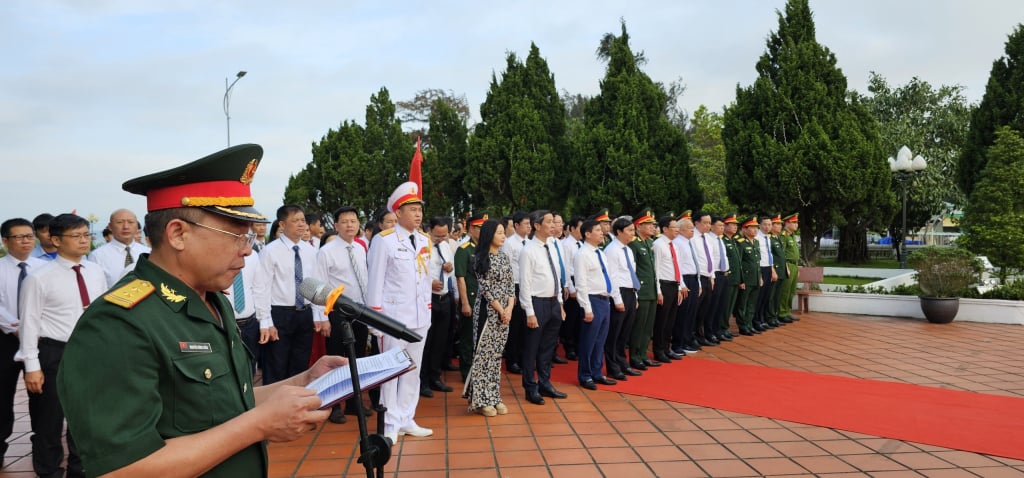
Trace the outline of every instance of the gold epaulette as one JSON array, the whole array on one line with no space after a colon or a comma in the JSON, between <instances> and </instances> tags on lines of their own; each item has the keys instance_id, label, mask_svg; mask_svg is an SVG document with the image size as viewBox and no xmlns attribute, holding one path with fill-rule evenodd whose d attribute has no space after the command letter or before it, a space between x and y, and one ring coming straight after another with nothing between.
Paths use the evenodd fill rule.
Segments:
<instances>
[{"instance_id":1,"label":"gold epaulette","mask_svg":"<svg viewBox=\"0 0 1024 478\"><path fill-rule=\"evenodd\" d=\"M391 234L395 232L395 229L392 227L377 234L380 236L386 236Z\"/></svg>"},{"instance_id":2,"label":"gold epaulette","mask_svg":"<svg viewBox=\"0 0 1024 478\"><path fill-rule=\"evenodd\" d=\"M736 239L736 242L744 242L745 240L745 238L741 238L743 237Z\"/></svg>"},{"instance_id":3,"label":"gold epaulette","mask_svg":"<svg viewBox=\"0 0 1024 478\"><path fill-rule=\"evenodd\" d=\"M141 279L136 279L115 290L110 292L104 296L105 300L126 309L132 308L155 291L155 288L152 283Z\"/></svg>"},{"instance_id":4,"label":"gold epaulette","mask_svg":"<svg viewBox=\"0 0 1024 478\"><path fill-rule=\"evenodd\" d=\"M467 241L458 248L463 249L468 247L473 244L472 243L468 241Z\"/></svg>"}]
</instances>

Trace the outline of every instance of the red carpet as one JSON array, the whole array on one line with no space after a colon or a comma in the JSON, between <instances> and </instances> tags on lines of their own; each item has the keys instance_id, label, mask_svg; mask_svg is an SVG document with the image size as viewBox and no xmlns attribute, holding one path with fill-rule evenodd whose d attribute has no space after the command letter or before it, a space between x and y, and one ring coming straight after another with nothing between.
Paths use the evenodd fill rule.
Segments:
<instances>
[{"instance_id":1,"label":"red carpet","mask_svg":"<svg viewBox=\"0 0 1024 478\"><path fill-rule=\"evenodd\" d=\"M614 386L598 386L601 389L765 417L949 448L1024 460L1024 399L873 380L859 379L697 359L688 357L682 361L646 371L642 377L633 377ZM576 385L576 361L565 365L556 365L552 373L554 381Z\"/></svg>"}]
</instances>

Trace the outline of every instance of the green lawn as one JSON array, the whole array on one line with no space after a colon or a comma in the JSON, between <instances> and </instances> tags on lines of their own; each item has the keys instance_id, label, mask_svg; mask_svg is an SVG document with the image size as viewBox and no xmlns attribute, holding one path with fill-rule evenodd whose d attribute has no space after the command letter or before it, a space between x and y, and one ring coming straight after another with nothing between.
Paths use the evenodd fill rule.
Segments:
<instances>
[{"instance_id":1,"label":"green lawn","mask_svg":"<svg viewBox=\"0 0 1024 478\"><path fill-rule=\"evenodd\" d=\"M899 268L899 262L894 259L871 259L867 262L860 264L855 264L837 261L836 259L819 259L816 265L823 267L838 267L861 268L897 269Z\"/></svg>"},{"instance_id":2,"label":"green lawn","mask_svg":"<svg viewBox=\"0 0 1024 478\"><path fill-rule=\"evenodd\" d=\"M862 277L840 276L824 276L823 284L842 285L863 285L880 280L882 278L868 278Z\"/></svg>"}]
</instances>

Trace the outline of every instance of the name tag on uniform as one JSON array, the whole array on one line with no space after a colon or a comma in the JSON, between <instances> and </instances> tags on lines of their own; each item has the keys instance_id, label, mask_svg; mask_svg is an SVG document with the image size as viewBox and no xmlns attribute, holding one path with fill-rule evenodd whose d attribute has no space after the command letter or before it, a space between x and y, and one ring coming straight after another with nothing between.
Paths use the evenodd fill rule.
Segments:
<instances>
[{"instance_id":1,"label":"name tag on uniform","mask_svg":"<svg viewBox=\"0 0 1024 478\"><path fill-rule=\"evenodd\" d=\"M179 342L179 345L181 352L188 353L212 353L212 348L209 343L189 342Z\"/></svg>"}]
</instances>

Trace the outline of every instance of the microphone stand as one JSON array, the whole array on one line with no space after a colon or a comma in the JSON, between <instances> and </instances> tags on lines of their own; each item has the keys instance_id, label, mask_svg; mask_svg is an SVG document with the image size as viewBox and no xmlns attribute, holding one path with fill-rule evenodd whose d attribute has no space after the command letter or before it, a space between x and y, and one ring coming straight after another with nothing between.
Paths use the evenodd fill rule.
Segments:
<instances>
[{"instance_id":1,"label":"microphone stand","mask_svg":"<svg viewBox=\"0 0 1024 478\"><path fill-rule=\"evenodd\" d=\"M367 478L374 478L374 468L378 478L383 478L384 468L391 456L391 440L384 436L384 420L386 409L382 404L374 408L377 412L377 433L373 434L368 433L366 418L361 393L361 389L356 361L356 350L355 339L351 323L353 318L346 314L336 311L331 311L328 318L332 324L332 329L336 324L341 332L341 340L347 351L354 395L356 404L357 420L359 428L360 444L360 455L357 461L365 466Z\"/></svg>"}]
</instances>

